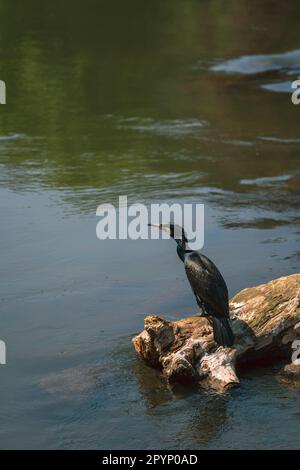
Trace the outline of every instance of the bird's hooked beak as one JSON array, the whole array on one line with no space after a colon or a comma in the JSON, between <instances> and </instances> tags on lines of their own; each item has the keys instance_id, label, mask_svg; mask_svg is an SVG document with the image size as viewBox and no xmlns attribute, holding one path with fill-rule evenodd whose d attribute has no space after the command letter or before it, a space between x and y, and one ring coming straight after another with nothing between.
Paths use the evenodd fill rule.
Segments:
<instances>
[{"instance_id":1,"label":"bird's hooked beak","mask_svg":"<svg viewBox=\"0 0 300 470\"><path fill-rule=\"evenodd\" d=\"M167 224L150 224L149 222L148 226L154 227L160 229L158 230L163 230L165 232L170 236L171 234L170 226Z\"/></svg>"}]
</instances>

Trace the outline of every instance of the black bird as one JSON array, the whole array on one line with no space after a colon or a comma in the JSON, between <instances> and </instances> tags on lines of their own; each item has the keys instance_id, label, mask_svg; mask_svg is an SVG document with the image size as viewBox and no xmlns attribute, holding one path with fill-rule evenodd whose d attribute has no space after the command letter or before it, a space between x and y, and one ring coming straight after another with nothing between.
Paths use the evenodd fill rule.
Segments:
<instances>
[{"instance_id":1,"label":"black bird","mask_svg":"<svg viewBox=\"0 0 300 470\"><path fill-rule=\"evenodd\" d=\"M187 277L194 293L197 303L201 310L201 315L209 317L212 323L214 339L219 345L226 347L231 347L234 342L234 336L230 324L229 309L228 290L224 279L217 267L209 258L197 251L191 250L187 248L188 241L184 230L181 226L171 224L167 224L151 225L167 232L177 242L177 254L184 264Z\"/></svg>"}]
</instances>

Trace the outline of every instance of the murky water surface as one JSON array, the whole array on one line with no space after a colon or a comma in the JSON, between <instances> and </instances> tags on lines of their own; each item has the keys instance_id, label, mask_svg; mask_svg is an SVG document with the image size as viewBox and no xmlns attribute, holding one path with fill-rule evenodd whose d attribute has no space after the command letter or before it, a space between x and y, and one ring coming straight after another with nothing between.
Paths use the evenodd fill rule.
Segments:
<instances>
[{"instance_id":1,"label":"murky water surface","mask_svg":"<svg viewBox=\"0 0 300 470\"><path fill-rule=\"evenodd\" d=\"M271 368L243 373L241 387L223 398L197 389L169 388L158 372L142 364L134 353L130 338L143 327L143 317L149 313L163 314L172 319L198 311L172 241L98 241L95 235L97 205L104 202L117 202L118 195L127 194L131 202L197 202L205 204L205 253L217 263L226 278L231 295L242 288L299 271L300 107L291 104L291 82L300 76L299 5L293 0L268 2L239 0L225 2L186 0L139 2L70 1L50 2L2 0L0 7L0 78L7 84L7 104L0 107L0 277L0 336L7 344L7 366L1 366L0 405L0 448L300 448L299 390L278 383Z\"/></svg>"}]
</instances>

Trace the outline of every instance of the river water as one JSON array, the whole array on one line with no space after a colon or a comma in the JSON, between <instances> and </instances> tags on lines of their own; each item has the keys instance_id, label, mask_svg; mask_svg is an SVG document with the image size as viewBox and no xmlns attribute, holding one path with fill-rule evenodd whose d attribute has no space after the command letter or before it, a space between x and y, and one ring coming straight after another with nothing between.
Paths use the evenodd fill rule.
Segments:
<instances>
[{"instance_id":1,"label":"river water","mask_svg":"<svg viewBox=\"0 0 300 470\"><path fill-rule=\"evenodd\" d=\"M7 365L0 365L0 448L125 448L190 449L213 448L300 448L299 389L280 384L275 378L276 366L242 373L241 386L223 397L197 388L169 387L159 373L144 365L135 355L130 338L142 329L145 314L154 313L175 319L198 311L172 241L99 241L96 237L96 207L103 202L117 203L118 195L127 195L130 202L196 202L205 204L205 241L203 252L215 261L225 276L231 296L240 289L299 271L300 107L291 103L291 83L300 76L299 6L296 1L226 1L174 0L166 2L114 1L1 1L0 78L6 82L8 104L0 106L0 337L7 346Z\"/></svg>"}]
</instances>

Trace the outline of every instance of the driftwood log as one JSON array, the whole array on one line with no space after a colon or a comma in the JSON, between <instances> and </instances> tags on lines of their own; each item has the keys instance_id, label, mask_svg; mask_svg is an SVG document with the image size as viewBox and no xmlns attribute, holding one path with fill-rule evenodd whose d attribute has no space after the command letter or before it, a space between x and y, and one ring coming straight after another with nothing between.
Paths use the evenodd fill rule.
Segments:
<instances>
[{"instance_id":1,"label":"driftwood log","mask_svg":"<svg viewBox=\"0 0 300 470\"><path fill-rule=\"evenodd\" d=\"M287 354L291 362L292 351L291 346L295 339L300 339L300 274L283 277L258 286L245 289L234 296L230 302L230 313L235 339L234 348L227 348L219 347L213 340L212 329L207 319L199 316L193 316L177 321L168 321L160 317L153 315L145 317L144 330L132 340L137 353L150 365L161 368L169 381L198 381L205 386L221 391L231 386L240 384L235 367L244 364L254 364L273 360ZM291 366L294 372L298 366L300 375L300 366L295 363Z\"/></svg>"}]
</instances>

